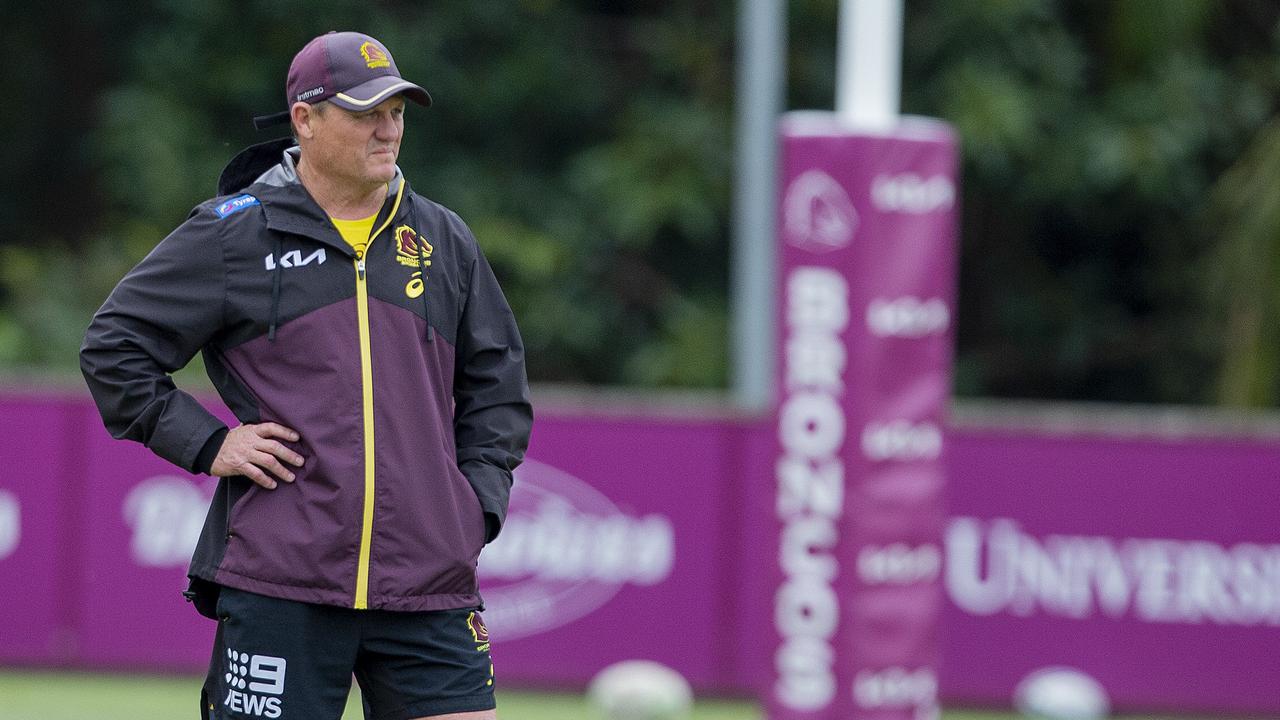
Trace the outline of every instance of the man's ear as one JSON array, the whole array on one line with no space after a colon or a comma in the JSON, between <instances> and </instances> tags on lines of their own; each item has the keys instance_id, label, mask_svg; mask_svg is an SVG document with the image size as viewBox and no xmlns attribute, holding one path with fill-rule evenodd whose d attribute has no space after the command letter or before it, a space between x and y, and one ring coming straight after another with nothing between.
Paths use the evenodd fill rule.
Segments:
<instances>
[{"instance_id":1,"label":"man's ear","mask_svg":"<svg viewBox=\"0 0 1280 720\"><path fill-rule=\"evenodd\" d=\"M318 116L314 108L309 104L305 102L295 102L290 109L290 116L295 135L300 139L311 139L314 135L314 131L311 125L312 119Z\"/></svg>"}]
</instances>

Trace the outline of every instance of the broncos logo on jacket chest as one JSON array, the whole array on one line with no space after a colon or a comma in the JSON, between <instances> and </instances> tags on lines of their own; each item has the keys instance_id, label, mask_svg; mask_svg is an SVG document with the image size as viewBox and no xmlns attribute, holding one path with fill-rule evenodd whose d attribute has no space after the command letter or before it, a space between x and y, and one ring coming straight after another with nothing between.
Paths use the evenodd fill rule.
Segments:
<instances>
[{"instance_id":1,"label":"broncos logo on jacket chest","mask_svg":"<svg viewBox=\"0 0 1280 720\"><path fill-rule=\"evenodd\" d=\"M431 264L431 256L434 248L427 240L410 227L402 224L395 229L394 236L396 243L396 259L400 264L417 269L412 275L405 287L405 293L410 298L417 298L421 296L424 290L423 273Z\"/></svg>"}]
</instances>

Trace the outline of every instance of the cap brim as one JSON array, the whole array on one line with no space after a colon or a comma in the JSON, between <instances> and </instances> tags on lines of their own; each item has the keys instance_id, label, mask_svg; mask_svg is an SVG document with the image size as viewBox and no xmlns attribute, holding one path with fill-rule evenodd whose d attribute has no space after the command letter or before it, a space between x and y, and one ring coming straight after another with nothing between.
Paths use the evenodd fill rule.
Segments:
<instances>
[{"instance_id":1,"label":"cap brim","mask_svg":"<svg viewBox=\"0 0 1280 720\"><path fill-rule=\"evenodd\" d=\"M335 94L328 99L333 104L348 110L357 111L367 110L397 94L402 94L408 99L424 106L430 106L432 102L430 95L422 88L417 85L394 76L382 76Z\"/></svg>"}]
</instances>

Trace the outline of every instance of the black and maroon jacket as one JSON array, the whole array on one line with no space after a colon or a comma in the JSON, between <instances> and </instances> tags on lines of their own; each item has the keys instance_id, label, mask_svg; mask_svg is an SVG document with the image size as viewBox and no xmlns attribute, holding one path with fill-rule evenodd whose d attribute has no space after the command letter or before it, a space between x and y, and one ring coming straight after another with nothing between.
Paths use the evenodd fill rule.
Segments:
<instances>
[{"instance_id":1,"label":"black and maroon jacket","mask_svg":"<svg viewBox=\"0 0 1280 720\"><path fill-rule=\"evenodd\" d=\"M508 304L468 227L452 212L413 193L397 172L364 257L358 258L297 179L294 163L297 149L280 140L249 148L229 164L218 186L222 195L201 205L120 282L91 321L81 352L81 366L108 430L116 437L140 441L160 456L192 472L206 472L227 428L168 377L200 351L216 390L241 423L276 422L299 431L300 441L287 444L306 458L294 481L266 490L241 477L220 480L190 570L191 578L276 597L346 607L415 611L480 605L475 568L479 553L505 520L513 468L522 460L532 423L521 340Z\"/></svg>"}]
</instances>

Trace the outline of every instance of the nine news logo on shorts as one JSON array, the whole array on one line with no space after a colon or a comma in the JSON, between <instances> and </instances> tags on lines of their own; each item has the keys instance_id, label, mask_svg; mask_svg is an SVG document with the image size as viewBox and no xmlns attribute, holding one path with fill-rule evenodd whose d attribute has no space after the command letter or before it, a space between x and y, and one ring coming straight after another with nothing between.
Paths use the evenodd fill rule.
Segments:
<instances>
[{"instance_id":1,"label":"nine news logo on shorts","mask_svg":"<svg viewBox=\"0 0 1280 720\"><path fill-rule=\"evenodd\" d=\"M228 648L226 652L226 671L223 677L228 692L222 704L233 712L278 719L282 713L282 697L284 691L287 662L284 658L262 655L253 655Z\"/></svg>"}]
</instances>

